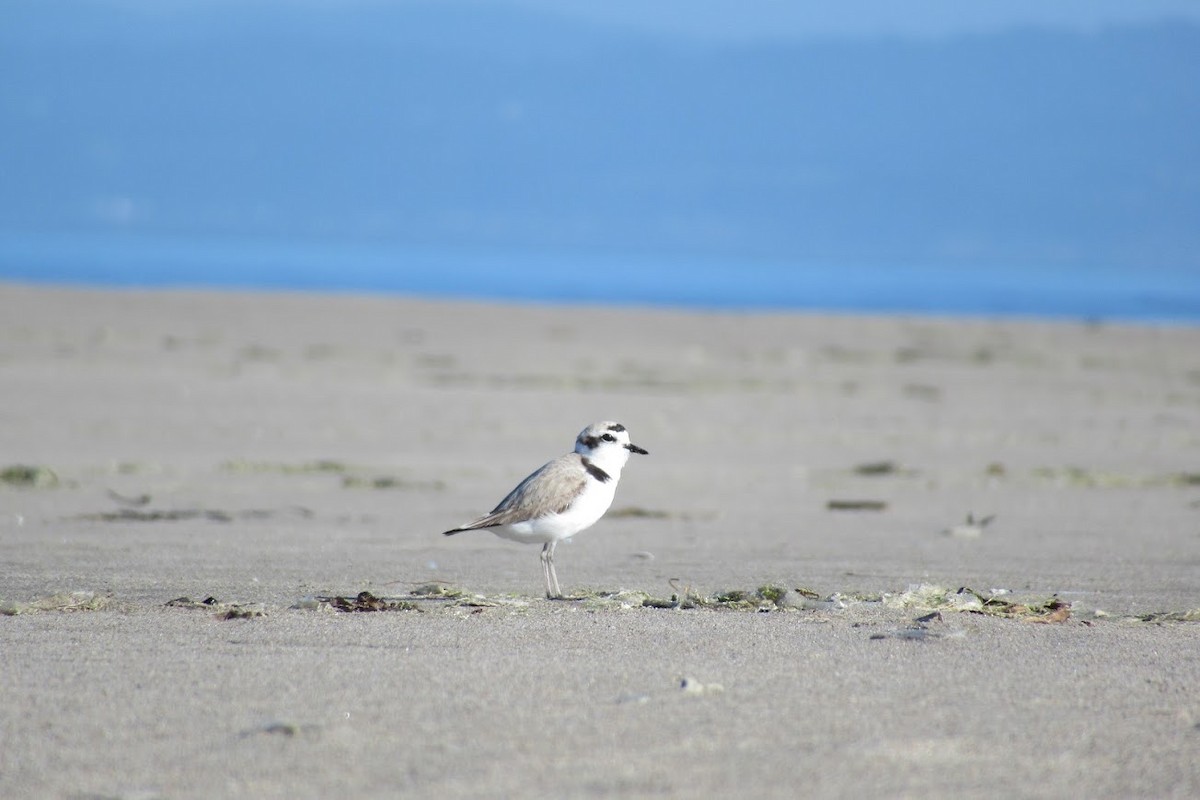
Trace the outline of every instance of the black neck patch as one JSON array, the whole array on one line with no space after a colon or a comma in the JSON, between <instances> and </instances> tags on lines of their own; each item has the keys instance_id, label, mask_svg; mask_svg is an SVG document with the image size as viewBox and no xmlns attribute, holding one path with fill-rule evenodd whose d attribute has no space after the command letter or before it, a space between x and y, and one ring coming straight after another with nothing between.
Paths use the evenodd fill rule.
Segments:
<instances>
[{"instance_id":1,"label":"black neck patch","mask_svg":"<svg viewBox=\"0 0 1200 800\"><path fill-rule=\"evenodd\" d=\"M597 480L602 483L608 482L612 478L609 474L597 466L589 459L585 457L580 460L588 474Z\"/></svg>"}]
</instances>

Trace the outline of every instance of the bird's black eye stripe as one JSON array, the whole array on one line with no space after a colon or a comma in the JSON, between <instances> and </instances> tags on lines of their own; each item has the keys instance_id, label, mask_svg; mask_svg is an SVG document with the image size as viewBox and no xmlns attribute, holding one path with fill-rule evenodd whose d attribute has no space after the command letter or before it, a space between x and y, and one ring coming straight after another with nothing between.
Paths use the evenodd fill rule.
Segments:
<instances>
[{"instance_id":1,"label":"bird's black eye stripe","mask_svg":"<svg viewBox=\"0 0 1200 800\"><path fill-rule=\"evenodd\" d=\"M615 437L609 433L605 433L600 437L602 440L611 442L616 441Z\"/></svg>"}]
</instances>

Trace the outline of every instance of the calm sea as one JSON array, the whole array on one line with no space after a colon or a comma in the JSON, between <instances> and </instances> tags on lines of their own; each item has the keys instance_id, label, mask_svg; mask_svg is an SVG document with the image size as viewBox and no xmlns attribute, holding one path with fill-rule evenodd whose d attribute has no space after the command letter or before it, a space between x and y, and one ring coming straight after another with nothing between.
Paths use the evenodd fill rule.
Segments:
<instances>
[{"instance_id":1,"label":"calm sea","mask_svg":"<svg viewBox=\"0 0 1200 800\"><path fill-rule=\"evenodd\" d=\"M840 266L674 256L623 256L595 254L205 240L86 235L52 236L0 233L0 280L114 287L174 287L390 293L433 297L719 309L878 312L1128 320L1200 323L1200 273L1187 269L1048 268L1035 264L959 267L903 264Z\"/></svg>"}]
</instances>

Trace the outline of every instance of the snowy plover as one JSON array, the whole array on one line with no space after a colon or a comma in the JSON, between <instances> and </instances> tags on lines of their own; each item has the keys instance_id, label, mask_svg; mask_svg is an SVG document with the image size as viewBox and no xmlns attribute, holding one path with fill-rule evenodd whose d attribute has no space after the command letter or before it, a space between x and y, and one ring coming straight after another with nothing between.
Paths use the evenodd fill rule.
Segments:
<instances>
[{"instance_id":1,"label":"snowy plover","mask_svg":"<svg viewBox=\"0 0 1200 800\"><path fill-rule=\"evenodd\" d=\"M577 437L574 450L547 463L526 478L489 513L461 527L446 531L443 535L452 535L466 530L489 529L500 537L523 543L543 543L541 558L548 598L562 598L554 565L554 551L558 541L569 538L597 522L611 505L621 473L631 453L647 454L646 450L632 443L625 427L619 423L604 421L587 426Z\"/></svg>"}]
</instances>

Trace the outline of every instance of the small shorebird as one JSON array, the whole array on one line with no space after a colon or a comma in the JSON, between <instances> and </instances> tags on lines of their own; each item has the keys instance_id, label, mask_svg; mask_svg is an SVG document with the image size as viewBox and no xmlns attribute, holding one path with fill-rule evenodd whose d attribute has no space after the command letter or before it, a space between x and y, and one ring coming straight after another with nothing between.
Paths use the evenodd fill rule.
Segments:
<instances>
[{"instance_id":1,"label":"small shorebird","mask_svg":"<svg viewBox=\"0 0 1200 800\"><path fill-rule=\"evenodd\" d=\"M489 513L465 525L443 532L447 536L468 530L487 529L503 538L523 543L543 543L541 555L547 598L553 599L562 597L554 565L554 553L557 543L586 529L599 520L611 505L622 470L631 454L647 454L646 450L632 443L625 427L619 423L604 421L587 426L577 437L573 451L549 462L523 480Z\"/></svg>"}]
</instances>

